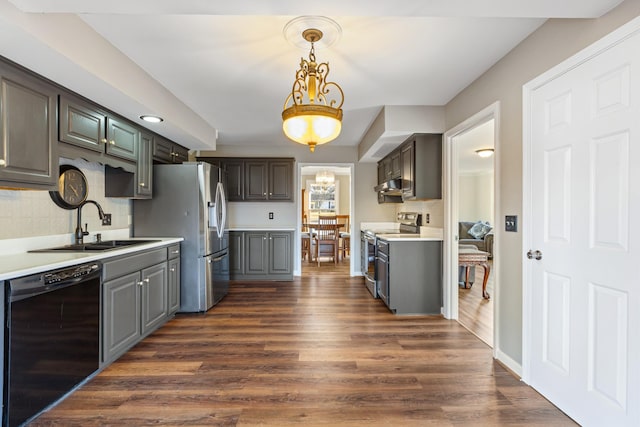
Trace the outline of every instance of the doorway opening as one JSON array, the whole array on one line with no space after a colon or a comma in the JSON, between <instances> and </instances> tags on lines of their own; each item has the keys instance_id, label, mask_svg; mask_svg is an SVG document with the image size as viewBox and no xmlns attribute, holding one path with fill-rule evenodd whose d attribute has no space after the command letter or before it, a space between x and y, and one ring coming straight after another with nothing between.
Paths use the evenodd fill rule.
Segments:
<instances>
[{"instance_id":1,"label":"doorway opening","mask_svg":"<svg viewBox=\"0 0 640 427\"><path fill-rule=\"evenodd\" d=\"M496 209L498 196L498 161L499 149L497 136L499 104L495 103L445 134L445 229L444 312L445 317L456 320L490 346L496 349L498 284L498 235L496 227L498 220ZM482 258L475 266L467 263L468 253L473 258ZM481 157L478 152L489 148L491 156Z\"/></svg>"},{"instance_id":2,"label":"doorway opening","mask_svg":"<svg viewBox=\"0 0 640 427\"><path fill-rule=\"evenodd\" d=\"M353 213L353 182L352 178L354 169L353 164L299 163L299 196L298 208L299 226L297 231L298 239L296 259L297 271L300 276L311 277L319 275L350 275L353 268L354 255L352 250L353 242L351 238ZM318 232L314 228L320 220L329 217L335 217L339 225L335 235L335 242L327 241L323 244L318 244Z\"/></svg>"}]
</instances>

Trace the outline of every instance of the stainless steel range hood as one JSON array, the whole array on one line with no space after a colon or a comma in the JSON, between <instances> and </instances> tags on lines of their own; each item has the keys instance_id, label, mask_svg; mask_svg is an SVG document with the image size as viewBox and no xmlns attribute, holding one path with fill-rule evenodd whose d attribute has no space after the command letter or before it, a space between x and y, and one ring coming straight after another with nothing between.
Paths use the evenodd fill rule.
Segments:
<instances>
[{"instance_id":1,"label":"stainless steel range hood","mask_svg":"<svg viewBox=\"0 0 640 427\"><path fill-rule=\"evenodd\" d=\"M392 179L385 182L374 187L374 191L376 191L378 195L378 203L403 203L402 196L402 179Z\"/></svg>"},{"instance_id":2,"label":"stainless steel range hood","mask_svg":"<svg viewBox=\"0 0 640 427\"><path fill-rule=\"evenodd\" d=\"M374 191L388 195L402 195L402 179L392 179L385 182L374 187Z\"/></svg>"}]
</instances>

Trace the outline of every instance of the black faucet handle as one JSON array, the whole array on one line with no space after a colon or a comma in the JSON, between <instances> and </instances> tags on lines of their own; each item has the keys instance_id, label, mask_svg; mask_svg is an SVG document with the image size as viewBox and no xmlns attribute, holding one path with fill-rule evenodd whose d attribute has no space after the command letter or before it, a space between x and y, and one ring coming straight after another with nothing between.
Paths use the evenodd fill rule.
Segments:
<instances>
[{"instance_id":1,"label":"black faucet handle","mask_svg":"<svg viewBox=\"0 0 640 427\"><path fill-rule=\"evenodd\" d=\"M82 229L82 235L84 236L89 235L88 229L88 225L89 224L85 223L85 227L83 231Z\"/></svg>"}]
</instances>

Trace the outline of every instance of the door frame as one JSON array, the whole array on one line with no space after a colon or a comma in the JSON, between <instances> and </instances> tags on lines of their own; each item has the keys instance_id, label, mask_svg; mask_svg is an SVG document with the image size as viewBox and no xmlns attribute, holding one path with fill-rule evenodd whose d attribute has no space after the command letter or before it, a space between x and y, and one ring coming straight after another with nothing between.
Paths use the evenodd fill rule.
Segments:
<instances>
[{"instance_id":1,"label":"door frame","mask_svg":"<svg viewBox=\"0 0 640 427\"><path fill-rule=\"evenodd\" d=\"M526 259L525 255L530 248L533 241L532 216L533 207L532 192L532 177L533 167L531 162L532 140L531 105L533 91L563 75L569 71L587 62L592 58L611 48L625 39L640 31L640 17L637 17L609 33L597 41L523 85L522 93L523 97L523 117L522 164L523 168L522 181L523 208L522 213L522 276L523 291L522 330L522 380L530 385L531 376L532 322L531 323L532 307L533 264Z\"/></svg>"},{"instance_id":2,"label":"door frame","mask_svg":"<svg viewBox=\"0 0 640 427\"><path fill-rule=\"evenodd\" d=\"M302 167L314 166L350 168L350 197L349 202L350 222L352 237L350 240L350 270L350 276L362 275L354 271L355 266L354 259L354 251L355 241L360 239L358 234L358 239L353 238L354 234L355 198L355 163L324 162L297 162L296 177L298 196L305 183L302 182ZM296 219L295 242L294 271L293 276L302 276L301 238L302 220L302 202L301 197L297 196L296 199Z\"/></svg>"},{"instance_id":3,"label":"door frame","mask_svg":"<svg viewBox=\"0 0 640 427\"><path fill-rule=\"evenodd\" d=\"M458 226L458 202L457 198L458 188L458 167L457 163L458 151L454 139L463 134L490 120L494 119L494 223L494 259L493 263L494 283L494 288L492 296L494 309L493 324L493 354L495 358L498 353L499 347L498 333L499 317L498 305L499 297L499 262L500 234L497 222L499 217L500 195L500 119L500 101L496 102L490 105L444 133L444 158L443 167L444 189L444 231L443 306L443 314L445 318L457 320L458 316Z\"/></svg>"}]
</instances>

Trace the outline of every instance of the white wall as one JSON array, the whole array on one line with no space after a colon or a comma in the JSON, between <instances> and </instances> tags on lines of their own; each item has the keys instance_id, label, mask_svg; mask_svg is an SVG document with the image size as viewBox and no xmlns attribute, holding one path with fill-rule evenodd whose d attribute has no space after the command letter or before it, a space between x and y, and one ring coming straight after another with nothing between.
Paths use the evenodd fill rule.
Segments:
<instances>
[{"instance_id":1,"label":"white wall","mask_svg":"<svg viewBox=\"0 0 640 427\"><path fill-rule=\"evenodd\" d=\"M459 194L458 207L458 217L460 221L484 221L494 224L494 199L494 179L493 172L488 173L460 174L458 181Z\"/></svg>"},{"instance_id":2,"label":"white wall","mask_svg":"<svg viewBox=\"0 0 640 427\"><path fill-rule=\"evenodd\" d=\"M13 239L17 238L69 234L70 243L76 226L76 210L65 210L54 204L47 191L22 191L0 190L0 239ZM89 190L88 199L97 201L106 213L112 213L112 226L102 226L96 207L90 204L82 208L82 222L88 224L88 228L91 234L130 227L131 201L126 199L105 198L104 166L100 164L87 162L83 160L73 160L61 159L60 164L71 164L81 169L87 178Z\"/></svg>"},{"instance_id":3,"label":"white wall","mask_svg":"<svg viewBox=\"0 0 640 427\"><path fill-rule=\"evenodd\" d=\"M445 113L447 129L451 129L496 101L500 101L500 123L496 160L500 169L498 221L506 215L522 216L522 86L530 80L556 65L640 14L640 0L627 0L600 19L550 19L484 74L455 97L446 107ZM520 230L516 233L501 231L501 227L497 227L500 291L497 299L498 325L497 350L518 364L522 362L522 265L524 258L522 251L522 236Z\"/></svg>"}]
</instances>

